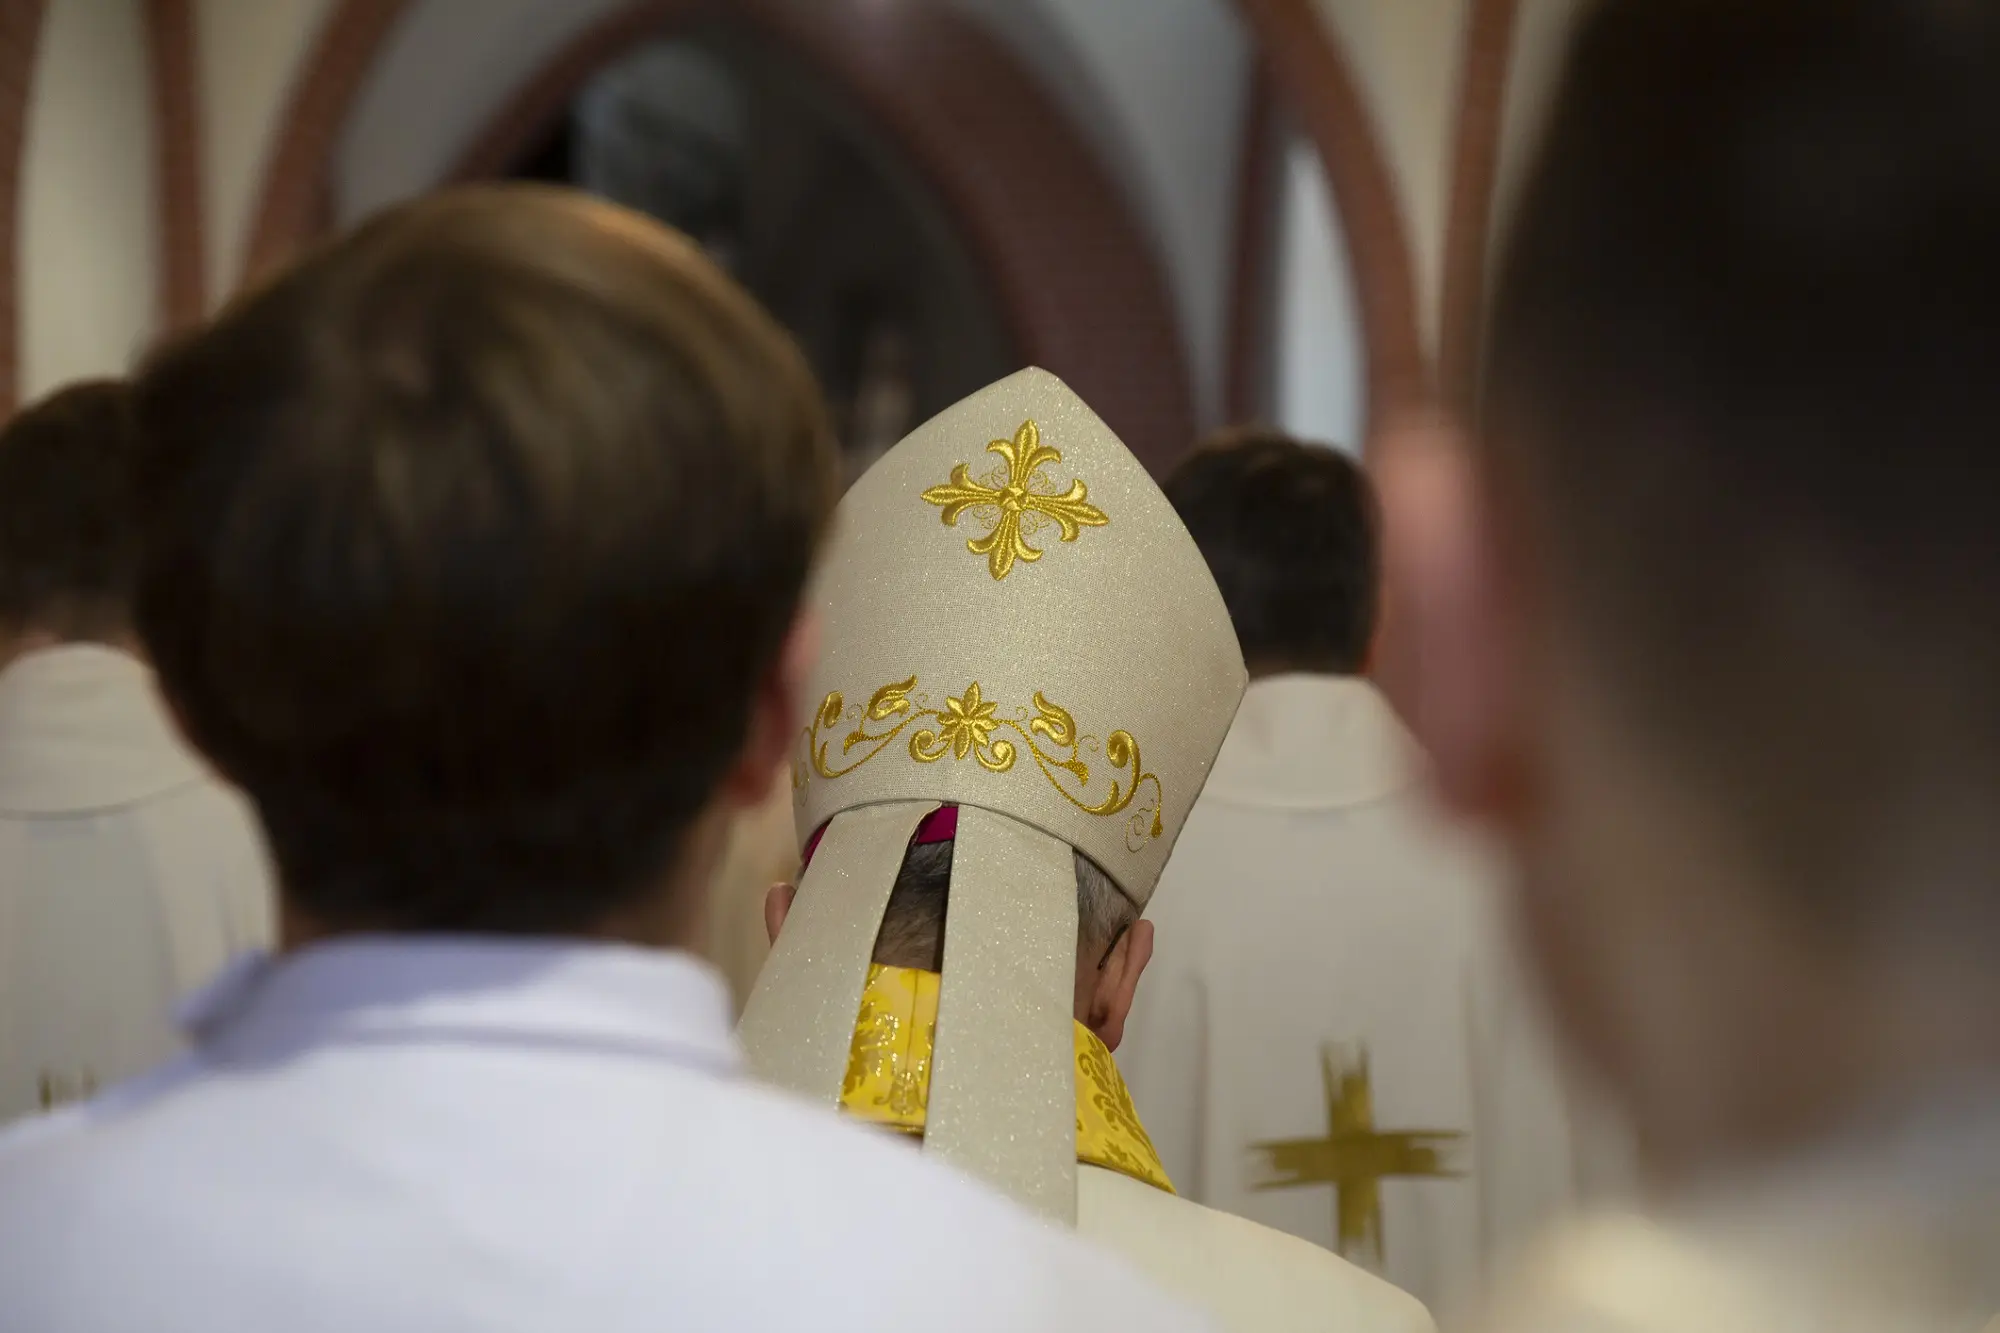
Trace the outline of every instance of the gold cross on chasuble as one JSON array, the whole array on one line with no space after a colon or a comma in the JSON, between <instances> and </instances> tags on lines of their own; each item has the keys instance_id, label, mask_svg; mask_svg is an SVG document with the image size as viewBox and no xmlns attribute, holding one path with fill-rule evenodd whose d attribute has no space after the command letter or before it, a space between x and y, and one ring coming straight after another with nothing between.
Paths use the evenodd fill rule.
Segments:
<instances>
[{"instance_id":1,"label":"gold cross on chasuble","mask_svg":"<svg viewBox=\"0 0 2000 1333\"><path fill-rule=\"evenodd\" d=\"M1334 1189L1337 1248L1342 1255L1380 1265L1384 1254L1380 1188L1382 1179L1414 1177L1453 1178L1461 1173L1448 1169L1444 1154L1465 1135L1446 1131L1381 1132L1375 1128L1366 1051L1358 1047L1351 1063L1340 1059L1332 1047L1322 1047L1322 1069L1330 1130L1325 1138L1274 1141L1251 1145L1263 1157L1268 1177L1254 1186L1259 1191L1331 1184Z\"/></svg>"}]
</instances>

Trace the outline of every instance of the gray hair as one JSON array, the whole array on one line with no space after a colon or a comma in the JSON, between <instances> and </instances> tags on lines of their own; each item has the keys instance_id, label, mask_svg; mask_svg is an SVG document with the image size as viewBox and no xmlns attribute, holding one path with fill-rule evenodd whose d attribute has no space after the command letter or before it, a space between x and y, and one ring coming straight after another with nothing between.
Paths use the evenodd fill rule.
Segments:
<instances>
[{"instance_id":1,"label":"gray hair","mask_svg":"<svg viewBox=\"0 0 2000 1333\"><path fill-rule=\"evenodd\" d=\"M885 965L941 971L953 846L952 842L913 844L905 854L875 945L874 960ZM1079 947L1091 951L1107 951L1141 913L1102 868L1080 852L1074 852Z\"/></svg>"}]
</instances>

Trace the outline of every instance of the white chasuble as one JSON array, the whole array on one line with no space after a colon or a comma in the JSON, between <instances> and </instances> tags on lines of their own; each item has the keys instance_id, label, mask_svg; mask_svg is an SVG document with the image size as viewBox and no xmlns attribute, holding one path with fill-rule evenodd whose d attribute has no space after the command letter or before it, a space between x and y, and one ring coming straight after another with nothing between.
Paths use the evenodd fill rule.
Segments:
<instances>
[{"instance_id":1,"label":"white chasuble","mask_svg":"<svg viewBox=\"0 0 2000 1333\"><path fill-rule=\"evenodd\" d=\"M262 839L242 798L217 783L175 736L142 662L106 647L73 645L27 654L0 673L0 1122L82 1099L163 1059L179 1047L172 1016L179 997L210 979L232 955L267 944L273 914Z\"/></svg>"},{"instance_id":2,"label":"white chasuble","mask_svg":"<svg viewBox=\"0 0 2000 1333\"><path fill-rule=\"evenodd\" d=\"M1493 1261L1569 1204L1580 1176L1571 1110L1538 1021L1511 980L1492 864L1433 813L1423 789L1422 756L1378 692L1361 679L1297 675L1253 682L1149 911L1158 935L1120 1057L1169 1171L1190 1197L1332 1249L1446 1312L1478 1290Z\"/></svg>"}]
</instances>

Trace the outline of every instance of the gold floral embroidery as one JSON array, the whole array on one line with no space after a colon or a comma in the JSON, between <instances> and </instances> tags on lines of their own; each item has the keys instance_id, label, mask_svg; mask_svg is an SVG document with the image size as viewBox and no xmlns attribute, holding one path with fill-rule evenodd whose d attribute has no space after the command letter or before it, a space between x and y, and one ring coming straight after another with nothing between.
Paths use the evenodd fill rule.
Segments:
<instances>
[{"instance_id":1,"label":"gold floral embroidery","mask_svg":"<svg viewBox=\"0 0 2000 1333\"><path fill-rule=\"evenodd\" d=\"M1148 1155L1157 1159L1157 1151L1140 1121L1128 1088L1117 1070L1109 1049L1093 1034L1086 1033L1091 1039L1087 1042L1079 1040L1076 1053L1080 1084L1087 1081L1093 1088L1089 1100L1105 1121L1122 1135L1142 1146Z\"/></svg>"},{"instance_id":2,"label":"gold floral embroidery","mask_svg":"<svg viewBox=\"0 0 2000 1333\"><path fill-rule=\"evenodd\" d=\"M886 1108L891 1117L904 1117L922 1108L929 1072L929 1054L933 1039L930 1030L919 1030L907 1017L917 1001L914 990L908 998L872 986L865 995L858 1017L842 1091L843 1102L866 1097L874 1107Z\"/></svg>"},{"instance_id":3,"label":"gold floral embroidery","mask_svg":"<svg viewBox=\"0 0 2000 1333\"><path fill-rule=\"evenodd\" d=\"M877 1100L893 1115L901 1117L919 1114L924 1110L927 1098L929 1068L927 1059L915 1059L907 1067L897 1070L891 1078L889 1091Z\"/></svg>"},{"instance_id":4,"label":"gold floral embroidery","mask_svg":"<svg viewBox=\"0 0 2000 1333\"><path fill-rule=\"evenodd\" d=\"M926 1125L929 1076L942 978L938 973L873 964L871 968L852 1043L848 1079L842 1088L841 1109L852 1118L898 1133L921 1137ZM1076 1084L1077 1160L1123 1174L1172 1194L1173 1187L1139 1119L1121 1075L1104 1043L1081 1024L1073 1024ZM894 1038L884 1043L885 1021Z\"/></svg>"},{"instance_id":5,"label":"gold floral embroidery","mask_svg":"<svg viewBox=\"0 0 2000 1333\"><path fill-rule=\"evenodd\" d=\"M853 773L884 752L908 731L907 752L919 764L971 758L990 773L1008 773L1024 749L1051 786L1066 800L1088 814L1102 817L1125 816L1127 848L1134 851L1162 833L1163 788L1157 775L1145 769L1137 739L1129 731L1115 730L1103 739L1080 733L1072 714L1036 691L1032 706L1003 715L976 680L938 708L917 692L917 676L877 688L865 707L850 710L841 692L829 693L802 735L805 752L792 766L795 791L815 778L836 779ZM1094 799L1091 756L1101 754L1114 774L1102 796ZM834 751L833 731L850 726ZM1011 731L1017 741L996 734Z\"/></svg>"},{"instance_id":6,"label":"gold floral embroidery","mask_svg":"<svg viewBox=\"0 0 2000 1333\"><path fill-rule=\"evenodd\" d=\"M1062 542L1076 542L1083 527L1108 525L1108 515L1088 502L1086 483L1076 478L1066 493L1056 494L1055 484L1040 474L1045 466L1062 461L1060 451L1041 444L1037 424L1025 420L1012 440L996 439L986 449L1004 461L975 481L966 463L956 464L947 483L924 490L922 499L941 508L942 524L953 528L967 511L992 524L984 536L967 540L968 551L988 558L989 570L995 580L1005 580L1017 561L1039 562L1043 552L1026 541L1052 523L1059 527Z\"/></svg>"},{"instance_id":7,"label":"gold floral embroidery","mask_svg":"<svg viewBox=\"0 0 2000 1333\"><path fill-rule=\"evenodd\" d=\"M865 999L859 1015L848 1067L843 1083L843 1096L852 1096L872 1077L879 1077L894 1066L900 1022L896 1014L870 997Z\"/></svg>"},{"instance_id":8,"label":"gold floral embroidery","mask_svg":"<svg viewBox=\"0 0 2000 1333\"><path fill-rule=\"evenodd\" d=\"M956 760L963 760L970 755L991 772L1004 772L1011 768L1015 757L1015 747L1006 740L990 741L991 734L1003 724L994 718L998 705L983 700L979 684L975 680L960 698L947 698L944 711L938 714L940 725L936 731L922 730L912 736L909 748L911 756L922 763L936 762L949 754Z\"/></svg>"}]
</instances>

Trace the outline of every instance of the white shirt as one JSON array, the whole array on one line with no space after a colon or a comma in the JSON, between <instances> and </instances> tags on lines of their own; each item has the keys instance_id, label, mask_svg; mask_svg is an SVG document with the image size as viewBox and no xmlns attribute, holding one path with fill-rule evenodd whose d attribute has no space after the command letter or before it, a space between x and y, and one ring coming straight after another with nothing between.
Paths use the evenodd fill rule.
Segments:
<instances>
[{"instance_id":1,"label":"white shirt","mask_svg":"<svg viewBox=\"0 0 2000 1333\"><path fill-rule=\"evenodd\" d=\"M272 915L267 865L260 834L244 801L217 782L179 741L157 699L150 672L138 659L103 646L72 645L26 654L0 673L0 1122L81 1096L159 1062L179 1047L171 1018L176 998L212 977L233 954L268 943Z\"/></svg>"},{"instance_id":2,"label":"white shirt","mask_svg":"<svg viewBox=\"0 0 2000 1333\"><path fill-rule=\"evenodd\" d=\"M1189 1197L1342 1252L1446 1314L1482 1282L1497 1251L1512 1247L1568 1202L1575 1179L1569 1109L1539 1023L1511 985L1492 863L1432 812L1423 785L1423 758L1379 692L1361 679L1297 675L1253 682L1149 908L1158 941L1118 1058L1170 1175ZM1376 1213L1363 1190L1335 1188L1326 1171L1278 1189L1259 1185L1299 1177L1260 1145L1292 1143L1294 1153L1338 1156L1350 1149L1312 1146L1358 1115L1364 1132L1430 1132L1440 1174L1385 1177Z\"/></svg>"},{"instance_id":3,"label":"white shirt","mask_svg":"<svg viewBox=\"0 0 2000 1333\"><path fill-rule=\"evenodd\" d=\"M1915 1115L1887 1118L1769 1168L1733 1167L1687 1196L1644 1212L1609 1213L1576 1222L1538 1247L1472 1328L1482 1333L1978 1333L2000 1327L2000 1084L1933 1096Z\"/></svg>"},{"instance_id":4,"label":"white shirt","mask_svg":"<svg viewBox=\"0 0 2000 1333\"><path fill-rule=\"evenodd\" d=\"M743 1082L720 978L688 956L602 944L383 938L337 942L236 970L188 1012L193 1051L159 1072L0 1139L0 1328L49 1333L501 1333L657 1330L1146 1330L1187 1333L1203 1326L1107 1258L898 1144Z\"/></svg>"}]
</instances>

